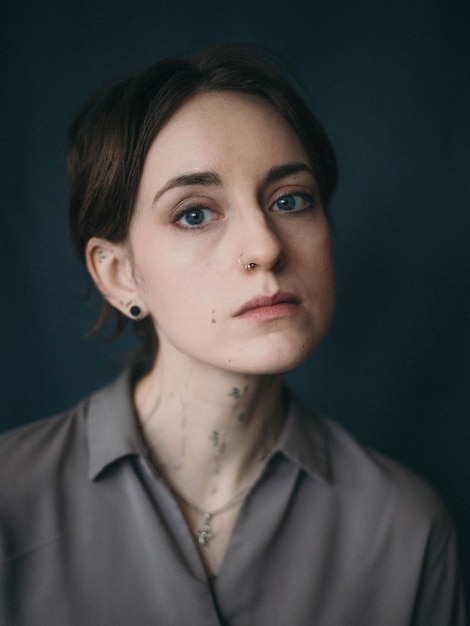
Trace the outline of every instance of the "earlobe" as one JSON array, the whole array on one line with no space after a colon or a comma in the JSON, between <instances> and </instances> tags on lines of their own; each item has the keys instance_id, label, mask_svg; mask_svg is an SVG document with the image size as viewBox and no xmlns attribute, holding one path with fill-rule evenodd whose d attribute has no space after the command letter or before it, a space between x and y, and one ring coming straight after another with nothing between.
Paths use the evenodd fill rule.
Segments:
<instances>
[{"instance_id":1,"label":"earlobe","mask_svg":"<svg viewBox=\"0 0 470 626\"><path fill-rule=\"evenodd\" d=\"M137 295L136 285L133 276L131 259L124 244L117 244L101 238L94 237L89 240L86 249L86 262L87 268L96 286L108 302L127 316L135 319L138 317L129 311ZM138 318L144 316L140 307L141 313Z\"/></svg>"}]
</instances>

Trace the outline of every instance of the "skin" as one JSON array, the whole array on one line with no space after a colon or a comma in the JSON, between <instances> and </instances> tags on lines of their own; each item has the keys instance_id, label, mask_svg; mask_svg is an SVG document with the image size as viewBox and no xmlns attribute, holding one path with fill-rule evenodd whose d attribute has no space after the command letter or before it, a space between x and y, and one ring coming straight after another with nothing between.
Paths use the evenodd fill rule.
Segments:
<instances>
[{"instance_id":1,"label":"skin","mask_svg":"<svg viewBox=\"0 0 470 626\"><path fill-rule=\"evenodd\" d=\"M135 389L135 402L144 435L161 472L174 490L204 511L215 511L256 480L266 456L278 436L285 415L281 401L282 373L302 363L318 346L330 326L334 305L334 282L330 231L307 155L294 131L273 108L255 97L236 93L209 93L196 96L175 113L159 133L147 155L129 235L125 244L113 244L94 237L87 246L87 263L92 276L106 298L124 313L130 314L123 303L137 304L153 321L160 344L154 367ZM238 505L211 520L216 536L200 553L208 571L214 573L220 568L238 510ZM244 305L257 296L271 296L280 292L291 294L280 305L240 312ZM191 529L201 525L201 518L191 508L179 502ZM250 272L243 265L256 264Z\"/></svg>"}]
</instances>

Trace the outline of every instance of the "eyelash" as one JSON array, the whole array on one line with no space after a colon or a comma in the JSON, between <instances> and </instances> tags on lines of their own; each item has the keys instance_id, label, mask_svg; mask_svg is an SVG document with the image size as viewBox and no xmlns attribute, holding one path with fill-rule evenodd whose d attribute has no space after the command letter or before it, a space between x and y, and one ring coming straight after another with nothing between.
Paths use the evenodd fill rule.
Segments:
<instances>
[{"instance_id":1,"label":"eyelash","mask_svg":"<svg viewBox=\"0 0 470 626\"><path fill-rule=\"evenodd\" d=\"M284 211L280 210L275 212L295 213L314 208L316 205L316 200L314 196L310 194L302 192L292 192L290 193L286 193L282 195L274 201L270 208L274 207L278 203L289 198L300 198L307 204L300 208L296 208Z\"/></svg>"},{"instance_id":2,"label":"eyelash","mask_svg":"<svg viewBox=\"0 0 470 626\"><path fill-rule=\"evenodd\" d=\"M212 209L200 204L196 204L192 206L186 207L177 214L174 218L174 223L180 228L184 230L196 230L205 226L209 222L205 222L200 224L188 225L182 225L181 221L184 216L188 215L192 212L199 211L208 211L212 213L216 212ZM210 222L213 221L215 220L210 220Z\"/></svg>"},{"instance_id":3,"label":"eyelash","mask_svg":"<svg viewBox=\"0 0 470 626\"><path fill-rule=\"evenodd\" d=\"M271 205L269 209L277 213L298 213L315 207L317 203L315 198L313 195L302 192L294 192L290 193L286 193L277 198ZM204 222L200 224L186 225L182 225L181 221L184 216L188 215L192 212L201 211L208 211L215 214L214 210L202 204L195 204L192 206L186 207L176 214L174 218L175 225L182 229L187 231L192 230L197 230L204 227L209 223L218 218L211 219L209 222ZM301 207L287 210L275 210L273 207L278 203L289 198L299 198L306 202L306 205Z\"/></svg>"}]
</instances>

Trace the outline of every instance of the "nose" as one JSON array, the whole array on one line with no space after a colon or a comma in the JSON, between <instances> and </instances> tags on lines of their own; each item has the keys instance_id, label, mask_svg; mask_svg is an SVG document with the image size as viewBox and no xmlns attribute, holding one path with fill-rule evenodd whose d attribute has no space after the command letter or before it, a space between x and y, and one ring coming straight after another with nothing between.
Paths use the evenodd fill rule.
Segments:
<instances>
[{"instance_id":1,"label":"nose","mask_svg":"<svg viewBox=\"0 0 470 626\"><path fill-rule=\"evenodd\" d=\"M280 238L269 218L260 207L253 207L253 210L247 211L240 221L240 230L238 259L241 267L246 270L252 270L256 268L272 271L280 269L283 263L283 246Z\"/></svg>"}]
</instances>

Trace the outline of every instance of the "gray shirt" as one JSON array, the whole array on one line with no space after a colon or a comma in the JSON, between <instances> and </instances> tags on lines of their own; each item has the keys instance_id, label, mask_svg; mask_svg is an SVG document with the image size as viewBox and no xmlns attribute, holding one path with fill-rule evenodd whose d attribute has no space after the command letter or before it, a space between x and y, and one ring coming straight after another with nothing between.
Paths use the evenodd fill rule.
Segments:
<instances>
[{"instance_id":1,"label":"gray shirt","mask_svg":"<svg viewBox=\"0 0 470 626\"><path fill-rule=\"evenodd\" d=\"M290 394L288 417L280 441L267 461L263 473L244 502L232 534L218 578L208 582L194 542L194 532L188 528L172 494L152 471L136 423L131 397L129 373L107 388L100 391L67 413L9 432L0 438L0 622L2 626L177 626L181 625L282 626L464 626L462 595L459 585L455 535L447 515L436 495L423 481L394 462L361 446L335 423L308 411Z\"/></svg>"}]
</instances>

